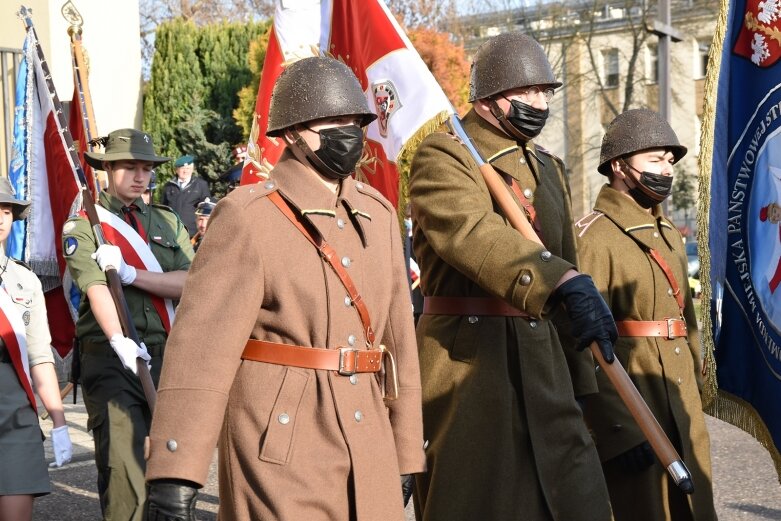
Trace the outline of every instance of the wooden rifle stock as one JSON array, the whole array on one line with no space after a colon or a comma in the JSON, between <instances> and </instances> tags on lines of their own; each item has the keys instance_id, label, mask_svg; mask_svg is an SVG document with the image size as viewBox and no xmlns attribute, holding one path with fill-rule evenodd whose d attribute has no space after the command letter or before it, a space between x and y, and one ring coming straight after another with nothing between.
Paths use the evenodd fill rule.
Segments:
<instances>
[{"instance_id":1,"label":"wooden rifle stock","mask_svg":"<svg viewBox=\"0 0 781 521\"><path fill-rule=\"evenodd\" d=\"M106 243L89 186L78 156L78 151L74 145L61 103L56 93L49 69L35 31L30 15L30 10L22 6L18 14L22 20L27 31L32 31L35 36L36 44L36 52L42 69L47 80L46 84L55 109L55 115L62 130L62 136L68 151L68 157L70 165L77 175L81 185L82 203L95 237L95 242L98 247ZM140 345L140 339L131 318L122 288L121 281L115 268L109 267L106 271L107 283L116 308L121 325L126 336ZM153 413L157 395L149 369L144 360L137 358L138 375L150 410Z\"/></svg>"},{"instance_id":2,"label":"wooden rifle stock","mask_svg":"<svg viewBox=\"0 0 781 521\"><path fill-rule=\"evenodd\" d=\"M596 342L590 345L591 352L627 407L651 446L662 465L668 472L681 491L687 494L693 493L693 485L690 473L667 436L617 358L611 363L606 362ZM492 197L501 208L511 225L527 239L542 245L542 242L524 213L511 197L506 184L490 164L483 160L455 113L450 117L448 125L452 132L463 141L478 166Z\"/></svg>"}]
</instances>

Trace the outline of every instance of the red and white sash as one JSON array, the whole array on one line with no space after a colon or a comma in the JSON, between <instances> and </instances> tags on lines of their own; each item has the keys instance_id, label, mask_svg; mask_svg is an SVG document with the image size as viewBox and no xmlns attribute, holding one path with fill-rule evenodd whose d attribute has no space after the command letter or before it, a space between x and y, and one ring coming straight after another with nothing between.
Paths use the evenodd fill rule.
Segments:
<instances>
[{"instance_id":1,"label":"red and white sash","mask_svg":"<svg viewBox=\"0 0 781 521\"><path fill-rule=\"evenodd\" d=\"M4 287L0 291L0 335L4 342L15 371L33 409L37 410L30 374L26 338L26 329L19 309Z\"/></svg>"},{"instance_id":2,"label":"red and white sash","mask_svg":"<svg viewBox=\"0 0 781 521\"><path fill-rule=\"evenodd\" d=\"M128 224L121 218L100 206L95 205L105 237L110 243L119 247L126 263L138 269L162 273L162 269L146 241ZM169 333L174 320L175 314L172 301L150 294L150 297L167 333Z\"/></svg>"}]
</instances>

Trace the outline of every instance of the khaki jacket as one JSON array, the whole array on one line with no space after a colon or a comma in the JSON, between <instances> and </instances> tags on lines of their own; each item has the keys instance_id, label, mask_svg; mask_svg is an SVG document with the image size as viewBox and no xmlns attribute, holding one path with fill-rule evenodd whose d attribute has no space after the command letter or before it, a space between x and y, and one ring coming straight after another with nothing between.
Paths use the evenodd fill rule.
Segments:
<instances>
[{"instance_id":1,"label":"khaki jacket","mask_svg":"<svg viewBox=\"0 0 781 521\"><path fill-rule=\"evenodd\" d=\"M498 297L535 318L422 315L417 328L422 375L425 437L430 441L427 451L429 474L418 480L417 496L424 520L494 519L511 520L547 519L592 521L610 519L610 509L596 451L575 400L565 353L569 351L582 369L580 379L596 390L591 359L562 344L551 320L550 297L561 276L576 264L575 245L567 184L560 160L530 143L523 147L471 111L464 119L464 126L481 153L499 170L515 179L533 202L541 224L545 248L520 236L495 206L478 169L463 144L445 132L427 136L414 157L409 190L413 207L413 247L421 269L421 286L424 296L467 297Z\"/></svg>"},{"instance_id":2,"label":"khaki jacket","mask_svg":"<svg viewBox=\"0 0 781 521\"><path fill-rule=\"evenodd\" d=\"M700 398L701 376L700 342L694 307L687 281L687 264L683 241L674 224L662 215L658 205L650 214L623 194L606 185L601 189L592 213L584 217L576 224L582 270L590 275L611 309L616 321L654 321L682 316L671 286L661 268L646 252L649 247L657 250L671 269L681 291L685 293L684 317L688 327L688 337L669 339L662 337L621 337L615 345L616 355L691 472L695 486L695 495L690 497L694 519L710 519L714 518L711 482L710 445ZM596 373L600 393L588 399L587 420L593 431L601 460L607 461L644 441L645 437L606 376L601 371Z\"/></svg>"},{"instance_id":3,"label":"khaki jacket","mask_svg":"<svg viewBox=\"0 0 781 521\"><path fill-rule=\"evenodd\" d=\"M419 373L409 294L396 212L373 188L345 178L338 198L286 151L271 175L271 182L237 188L217 205L189 276L169 341L151 433L147 479L180 478L203 484L219 437L220 519L315 519L404 520L399 475L424 471ZM394 353L399 375L399 398L386 404L375 374L342 376L330 371L298 368L241 360L247 338L297 345L330 348L367 345L359 317L338 277L317 251L265 195L276 189L314 226L335 249L367 305L378 341Z\"/></svg>"}]
</instances>

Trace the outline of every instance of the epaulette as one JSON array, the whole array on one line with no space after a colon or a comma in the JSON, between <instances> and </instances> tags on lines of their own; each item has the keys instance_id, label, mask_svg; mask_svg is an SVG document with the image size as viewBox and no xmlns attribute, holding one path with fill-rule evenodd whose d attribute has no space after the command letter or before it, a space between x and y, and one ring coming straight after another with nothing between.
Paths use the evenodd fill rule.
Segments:
<instances>
[{"instance_id":1,"label":"epaulette","mask_svg":"<svg viewBox=\"0 0 781 521\"><path fill-rule=\"evenodd\" d=\"M537 151L550 157L556 161L557 162L563 165L563 160L544 147L535 143L535 147Z\"/></svg>"},{"instance_id":2,"label":"epaulette","mask_svg":"<svg viewBox=\"0 0 781 521\"><path fill-rule=\"evenodd\" d=\"M370 197L374 199L384 206L389 212L395 212L395 210L389 201L377 190L366 183L358 181L355 185L357 191L362 194Z\"/></svg>"},{"instance_id":3,"label":"epaulette","mask_svg":"<svg viewBox=\"0 0 781 521\"><path fill-rule=\"evenodd\" d=\"M30 271L32 271L31 267L29 265L22 261L18 259L12 258L14 257L9 257L10 260L19 265L25 268Z\"/></svg>"},{"instance_id":4,"label":"epaulette","mask_svg":"<svg viewBox=\"0 0 781 521\"><path fill-rule=\"evenodd\" d=\"M574 225L576 229L578 237L582 237L588 228L597 220L605 214L596 210L594 210L577 221Z\"/></svg>"}]
</instances>

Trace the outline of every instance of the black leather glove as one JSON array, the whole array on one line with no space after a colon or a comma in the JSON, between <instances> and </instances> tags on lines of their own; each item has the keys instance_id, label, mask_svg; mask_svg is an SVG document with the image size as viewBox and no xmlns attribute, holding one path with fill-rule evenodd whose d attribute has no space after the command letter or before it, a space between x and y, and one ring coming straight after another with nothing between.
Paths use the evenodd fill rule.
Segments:
<instances>
[{"instance_id":1,"label":"black leather glove","mask_svg":"<svg viewBox=\"0 0 781 521\"><path fill-rule=\"evenodd\" d=\"M196 509L197 489L194 483L185 480L167 479L153 480L149 485L146 516L146 521L196 521L195 513Z\"/></svg>"},{"instance_id":2,"label":"black leather glove","mask_svg":"<svg viewBox=\"0 0 781 521\"><path fill-rule=\"evenodd\" d=\"M638 473L643 471L652 466L655 462L655 456L649 443L646 441L619 455L615 459L626 472L633 473Z\"/></svg>"},{"instance_id":3,"label":"black leather glove","mask_svg":"<svg viewBox=\"0 0 781 521\"><path fill-rule=\"evenodd\" d=\"M406 475L401 475L401 485L403 501L403 505L406 507L412 495L415 483L414 474L408 474Z\"/></svg>"},{"instance_id":4,"label":"black leather glove","mask_svg":"<svg viewBox=\"0 0 781 521\"><path fill-rule=\"evenodd\" d=\"M592 342L597 342L602 355L608 363L612 363L614 359L613 345L618 337L616 326L611 312L606 303L596 288L590 276L584 274L580 274L566 281L557 289L556 294L563 302L572 325L572 333L577 339L576 350L581 351L588 347Z\"/></svg>"}]
</instances>

